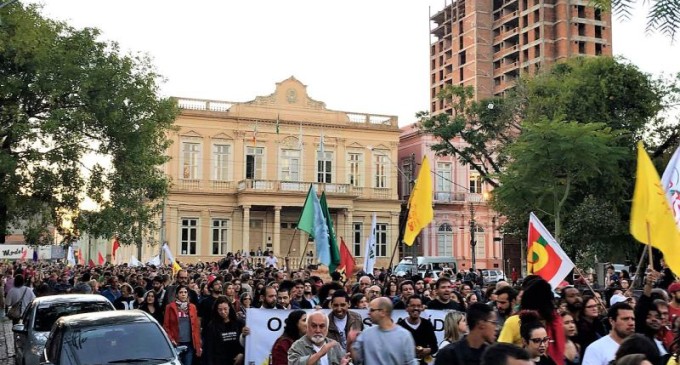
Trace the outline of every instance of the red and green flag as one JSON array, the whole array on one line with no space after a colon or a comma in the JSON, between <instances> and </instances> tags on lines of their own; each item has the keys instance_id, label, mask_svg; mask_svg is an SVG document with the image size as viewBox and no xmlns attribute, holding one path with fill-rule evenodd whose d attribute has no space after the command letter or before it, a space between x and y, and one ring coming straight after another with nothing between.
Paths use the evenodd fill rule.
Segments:
<instances>
[{"instance_id":1,"label":"red and green flag","mask_svg":"<svg viewBox=\"0 0 680 365\"><path fill-rule=\"evenodd\" d=\"M528 274L534 274L541 277L550 283L553 289L557 287L571 271L575 267L573 263L554 238L535 215L531 212L528 233L528 237L527 270Z\"/></svg>"}]
</instances>

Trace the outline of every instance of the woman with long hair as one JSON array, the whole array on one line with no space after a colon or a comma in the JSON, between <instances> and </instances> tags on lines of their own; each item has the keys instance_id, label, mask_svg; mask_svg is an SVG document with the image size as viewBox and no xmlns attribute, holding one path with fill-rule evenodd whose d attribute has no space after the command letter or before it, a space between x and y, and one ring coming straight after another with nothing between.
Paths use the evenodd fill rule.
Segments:
<instances>
[{"instance_id":1,"label":"woman with long hair","mask_svg":"<svg viewBox=\"0 0 680 365\"><path fill-rule=\"evenodd\" d=\"M187 346L186 351L182 352L179 357L183 365L191 365L194 353L200 358L202 354L202 348L200 328L200 323L198 318L197 309L195 305L189 302L189 287L183 284L176 286L175 294L175 300L166 306L163 325L174 346Z\"/></svg>"},{"instance_id":2,"label":"woman with long hair","mask_svg":"<svg viewBox=\"0 0 680 365\"><path fill-rule=\"evenodd\" d=\"M581 359L580 352L580 345L572 340L577 334L577 328L576 323L571 313L564 311L560 313L562 319L565 336L565 365L575 365L579 364Z\"/></svg>"},{"instance_id":3,"label":"woman with long hair","mask_svg":"<svg viewBox=\"0 0 680 365\"><path fill-rule=\"evenodd\" d=\"M556 365L557 363L549 356L547 356L547 351L550 345L552 339L548 335L546 328L541 321L537 312L530 310L526 310L519 313L521 325L520 326L520 333L522 340L524 349L529 353L532 360L535 365Z\"/></svg>"},{"instance_id":4,"label":"woman with long hair","mask_svg":"<svg viewBox=\"0 0 680 365\"><path fill-rule=\"evenodd\" d=\"M398 285L396 281L389 281L387 285L385 285L385 287L383 291L383 296L393 299L399 296L399 290Z\"/></svg>"},{"instance_id":5,"label":"woman with long hair","mask_svg":"<svg viewBox=\"0 0 680 365\"><path fill-rule=\"evenodd\" d=\"M546 329L547 335L553 341L547 349L547 353L556 364L563 364L564 360L565 337L563 325L561 316L557 312L553 301L554 295L550 284L543 279L537 276L531 276L529 280L523 283L522 296L520 307L520 311L525 310L531 310L536 312L540 320ZM524 343L520 331L520 319L519 315L514 315L507 318L499 335L498 342L512 343L521 347Z\"/></svg>"},{"instance_id":6,"label":"woman with long hair","mask_svg":"<svg viewBox=\"0 0 680 365\"><path fill-rule=\"evenodd\" d=\"M307 326L306 321L307 316L305 311L301 310L295 310L289 314L285 321L283 333L275 342L272 348L270 365L288 365L288 351L294 342L305 335Z\"/></svg>"},{"instance_id":7,"label":"woman with long hair","mask_svg":"<svg viewBox=\"0 0 680 365\"><path fill-rule=\"evenodd\" d=\"M20 306L19 315L22 316L24 311L28 308L32 300L36 297L32 289L24 285L25 281L22 274L18 274L14 277L13 286L7 293L5 303L7 307L11 309L16 304ZM12 318L13 324L17 324L21 318Z\"/></svg>"},{"instance_id":8,"label":"woman with long hair","mask_svg":"<svg viewBox=\"0 0 680 365\"><path fill-rule=\"evenodd\" d=\"M238 319L236 313L227 297L220 295L215 300L212 310L212 315L204 334L205 342L205 362L203 365L229 365L240 364L243 362L245 338L249 332L243 321Z\"/></svg>"},{"instance_id":9,"label":"woman with long hair","mask_svg":"<svg viewBox=\"0 0 680 365\"><path fill-rule=\"evenodd\" d=\"M353 295L352 296L350 302L350 309L367 309L368 307L368 303L367 299L365 295L361 293L357 293Z\"/></svg>"},{"instance_id":10,"label":"woman with long hair","mask_svg":"<svg viewBox=\"0 0 680 365\"><path fill-rule=\"evenodd\" d=\"M469 331L466 316L464 312L455 311L451 311L446 314L444 321L444 337L443 341L439 344L438 348L441 349L451 343L456 342L463 338Z\"/></svg>"},{"instance_id":11,"label":"woman with long hair","mask_svg":"<svg viewBox=\"0 0 680 365\"><path fill-rule=\"evenodd\" d=\"M576 322L577 328L577 334L574 340L581 346L581 358L584 354L585 348L598 339L608 334L603 318L600 314L600 305L596 298L592 296L583 296L583 305L580 311L578 321Z\"/></svg>"},{"instance_id":12,"label":"woman with long hair","mask_svg":"<svg viewBox=\"0 0 680 365\"><path fill-rule=\"evenodd\" d=\"M240 295L240 307L238 311L236 311L237 317L242 320L245 320L247 312L247 309L252 307L253 299L253 295L252 297L251 293L246 291Z\"/></svg>"},{"instance_id":13,"label":"woman with long hair","mask_svg":"<svg viewBox=\"0 0 680 365\"><path fill-rule=\"evenodd\" d=\"M153 290L149 290L143 295L143 300L138 309L150 314L160 325L163 325L164 317L163 312L160 306L156 301L156 295Z\"/></svg>"}]
</instances>

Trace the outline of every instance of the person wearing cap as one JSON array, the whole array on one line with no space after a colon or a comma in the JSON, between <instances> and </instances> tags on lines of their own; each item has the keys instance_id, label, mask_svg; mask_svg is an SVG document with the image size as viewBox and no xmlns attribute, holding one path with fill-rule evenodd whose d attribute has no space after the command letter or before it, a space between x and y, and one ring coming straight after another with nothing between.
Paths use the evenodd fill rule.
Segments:
<instances>
[{"instance_id":1,"label":"person wearing cap","mask_svg":"<svg viewBox=\"0 0 680 365\"><path fill-rule=\"evenodd\" d=\"M668 288L668 292L670 296L669 306L669 310L670 322L674 323L676 319L680 317L680 282L673 282Z\"/></svg>"}]
</instances>

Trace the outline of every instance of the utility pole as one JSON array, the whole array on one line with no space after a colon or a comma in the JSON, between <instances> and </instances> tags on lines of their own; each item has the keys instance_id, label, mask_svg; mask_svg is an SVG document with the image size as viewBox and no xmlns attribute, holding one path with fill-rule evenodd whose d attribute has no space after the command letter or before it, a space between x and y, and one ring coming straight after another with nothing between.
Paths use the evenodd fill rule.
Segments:
<instances>
[{"instance_id":1,"label":"utility pole","mask_svg":"<svg viewBox=\"0 0 680 365\"><path fill-rule=\"evenodd\" d=\"M475 250L476 244L475 236L476 228L475 215L475 211L474 204L470 201L470 235L471 257L471 268L472 272L476 272L476 254Z\"/></svg>"}]
</instances>

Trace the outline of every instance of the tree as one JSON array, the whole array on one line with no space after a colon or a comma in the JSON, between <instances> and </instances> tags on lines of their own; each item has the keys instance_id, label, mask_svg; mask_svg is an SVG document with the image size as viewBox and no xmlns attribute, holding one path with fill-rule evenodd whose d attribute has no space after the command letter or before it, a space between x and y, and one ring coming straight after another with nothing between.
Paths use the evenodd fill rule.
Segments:
<instances>
[{"instance_id":1,"label":"tree","mask_svg":"<svg viewBox=\"0 0 680 365\"><path fill-rule=\"evenodd\" d=\"M143 55L122 55L117 44L99 40L100 32L94 28L76 29L65 24L42 17L38 7L16 3L1 10L0 41L0 201L0 240L4 240L4 233L9 225L22 220L30 222L29 243L37 244L45 237L44 232L49 224L59 227L64 214L73 215L73 229L61 232L69 239L83 229L96 236L109 238L116 234L122 244L139 244L150 239L156 231L155 219L163 197L167 194L168 181L161 169L169 142L165 133L171 128L178 111L173 100L158 98L158 83L160 79L149 58ZM79 215L80 206L87 197L99 205L100 209Z\"/></svg>"},{"instance_id":2,"label":"tree","mask_svg":"<svg viewBox=\"0 0 680 365\"><path fill-rule=\"evenodd\" d=\"M647 16L646 32L651 32L658 31L668 36L673 40L680 25L680 3L674 0L655 0L650 2L651 7ZM610 11L624 19L631 19L634 4L640 2L637 0L591 0L592 4L601 9Z\"/></svg>"},{"instance_id":3,"label":"tree","mask_svg":"<svg viewBox=\"0 0 680 365\"><path fill-rule=\"evenodd\" d=\"M602 123L583 123L545 120L540 122L525 125L522 133L515 143L508 148L510 162L499 176L500 185L493 191L493 203L496 210L503 215L525 220L528 212L534 210L541 216L550 216L555 225L554 234L559 242L562 237L563 216L566 209L574 205L573 199L577 184L589 181L600 176L606 176L611 179L622 179L619 173L619 163L625 155L625 149L617 146L616 133Z\"/></svg>"}]
</instances>

